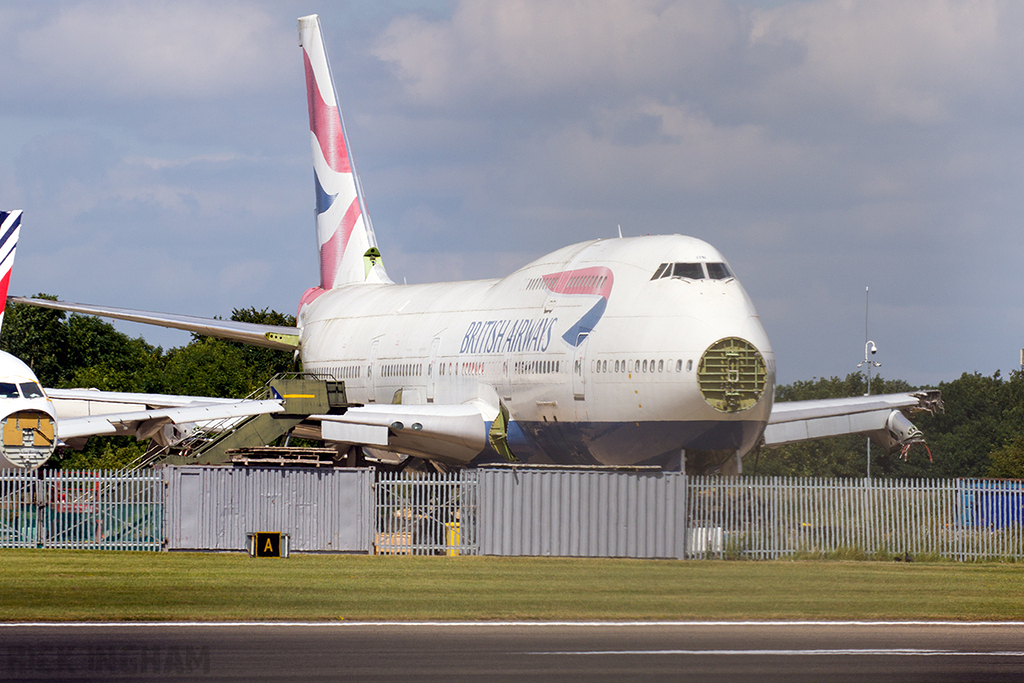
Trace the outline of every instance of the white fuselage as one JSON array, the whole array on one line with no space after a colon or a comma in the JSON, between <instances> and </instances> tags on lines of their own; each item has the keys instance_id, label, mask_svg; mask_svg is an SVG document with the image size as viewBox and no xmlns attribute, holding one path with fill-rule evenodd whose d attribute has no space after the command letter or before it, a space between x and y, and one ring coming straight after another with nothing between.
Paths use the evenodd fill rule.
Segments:
<instances>
[{"instance_id":1,"label":"white fuselage","mask_svg":"<svg viewBox=\"0 0 1024 683\"><path fill-rule=\"evenodd\" d=\"M775 357L749 297L735 277L652 277L662 263L725 264L721 255L704 241L677 235L593 241L570 246L537 260L502 279L418 285L355 285L328 290L299 311L303 368L344 380L349 400L360 403L455 404L478 401L494 407L503 404L510 414L509 442L517 457L528 461L573 464L657 464L673 466L683 449L747 452L759 438L772 408ZM755 396L739 409L707 399L698 378L705 353L717 342L744 340L764 362ZM724 366L721 382L731 386L739 371ZM735 353L726 350L720 353L727 365Z\"/></svg>"}]
</instances>

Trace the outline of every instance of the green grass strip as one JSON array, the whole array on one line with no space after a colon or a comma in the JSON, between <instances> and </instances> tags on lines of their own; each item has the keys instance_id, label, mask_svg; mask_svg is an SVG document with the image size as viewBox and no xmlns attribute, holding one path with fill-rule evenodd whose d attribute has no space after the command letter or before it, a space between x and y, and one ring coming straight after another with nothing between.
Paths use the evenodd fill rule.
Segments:
<instances>
[{"instance_id":1,"label":"green grass strip","mask_svg":"<svg viewBox=\"0 0 1024 683\"><path fill-rule=\"evenodd\" d=\"M900 563L825 561L730 562L726 561L663 561L612 559L294 555L289 558L253 558L237 553L150 553L42 550L0 550L0 621L67 620L797 620L1024 620L1024 566L1007 564Z\"/></svg>"}]
</instances>

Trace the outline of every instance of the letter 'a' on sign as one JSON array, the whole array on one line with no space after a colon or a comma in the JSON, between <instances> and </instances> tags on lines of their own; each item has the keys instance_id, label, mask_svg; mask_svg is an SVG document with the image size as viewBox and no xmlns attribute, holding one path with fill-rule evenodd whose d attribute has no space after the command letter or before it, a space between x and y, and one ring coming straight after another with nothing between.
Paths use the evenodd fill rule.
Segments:
<instances>
[{"instance_id":1,"label":"letter 'a' on sign","mask_svg":"<svg viewBox=\"0 0 1024 683\"><path fill-rule=\"evenodd\" d=\"M280 532L256 532L249 535L249 551L251 556L258 557L288 557L287 541L288 535Z\"/></svg>"}]
</instances>

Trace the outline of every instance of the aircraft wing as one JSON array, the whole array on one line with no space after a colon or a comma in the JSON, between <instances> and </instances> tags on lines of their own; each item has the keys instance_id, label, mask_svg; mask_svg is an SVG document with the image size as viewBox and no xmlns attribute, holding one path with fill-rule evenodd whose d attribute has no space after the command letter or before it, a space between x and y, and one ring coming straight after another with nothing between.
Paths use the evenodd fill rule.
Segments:
<instances>
[{"instance_id":1,"label":"aircraft wing","mask_svg":"<svg viewBox=\"0 0 1024 683\"><path fill-rule=\"evenodd\" d=\"M64 419L120 412L128 412L187 406L199 403L206 404L238 404L239 399L122 392L101 391L96 389L64 389L46 388L45 392L55 406L57 419Z\"/></svg>"},{"instance_id":2,"label":"aircraft wing","mask_svg":"<svg viewBox=\"0 0 1024 683\"><path fill-rule=\"evenodd\" d=\"M483 406L469 403L454 405L412 405L372 404L350 408L342 415L312 415L310 420L320 420L322 438L329 441L365 446L395 453L400 453L457 464L466 464L484 450L488 442L488 431Z\"/></svg>"},{"instance_id":3,"label":"aircraft wing","mask_svg":"<svg viewBox=\"0 0 1024 683\"><path fill-rule=\"evenodd\" d=\"M941 412L943 408L940 392L935 389L917 392L818 400L783 402L774 404L764 434L765 446L776 447L801 441L846 434L868 434L889 451L925 441L922 432L910 422L903 411Z\"/></svg>"},{"instance_id":4,"label":"aircraft wing","mask_svg":"<svg viewBox=\"0 0 1024 683\"><path fill-rule=\"evenodd\" d=\"M9 297L8 301L15 303L79 313L179 329L200 334L281 350L294 350L298 344L298 327L278 326L154 312L24 297Z\"/></svg>"},{"instance_id":5,"label":"aircraft wing","mask_svg":"<svg viewBox=\"0 0 1024 683\"><path fill-rule=\"evenodd\" d=\"M210 403L193 397L190 404L172 407L126 410L74 417L58 418L56 430L58 439L68 444L83 443L89 436L106 435L129 435L141 440L152 438L163 444L173 442L184 436L195 423L242 419L252 415L279 412L284 409L282 400L214 400ZM163 429L171 425L184 428L176 431Z\"/></svg>"}]
</instances>

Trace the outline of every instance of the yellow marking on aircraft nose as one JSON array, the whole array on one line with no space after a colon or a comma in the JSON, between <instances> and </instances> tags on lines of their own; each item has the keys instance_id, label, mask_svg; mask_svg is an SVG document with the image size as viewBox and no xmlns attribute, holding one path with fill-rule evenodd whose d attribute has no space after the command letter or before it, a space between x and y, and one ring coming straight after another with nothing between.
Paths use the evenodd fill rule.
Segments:
<instances>
[{"instance_id":1,"label":"yellow marking on aircraft nose","mask_svg":"<svg viewBox=\"0 0 1024 683\"><path fill-rule=\"evenodd\" d=\"M315 394L283 394L281 398L316 398Z\"/></svg>"}]
</instances>

